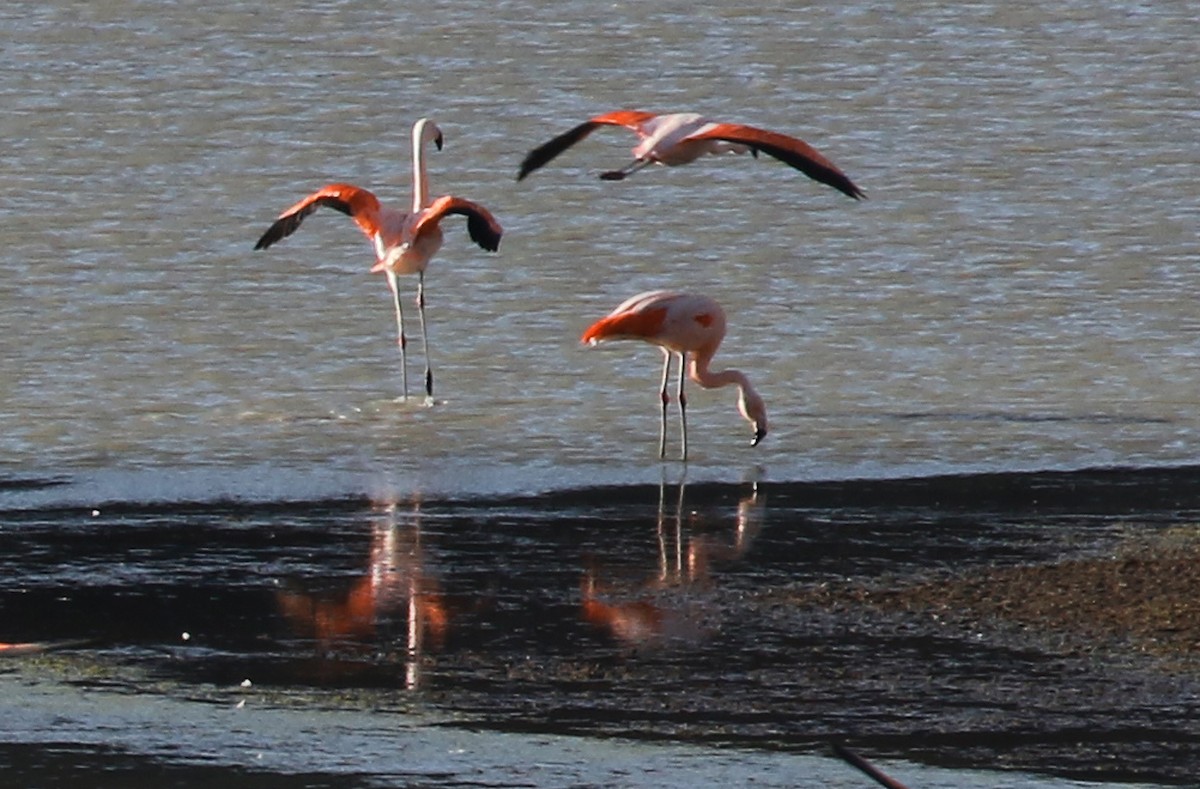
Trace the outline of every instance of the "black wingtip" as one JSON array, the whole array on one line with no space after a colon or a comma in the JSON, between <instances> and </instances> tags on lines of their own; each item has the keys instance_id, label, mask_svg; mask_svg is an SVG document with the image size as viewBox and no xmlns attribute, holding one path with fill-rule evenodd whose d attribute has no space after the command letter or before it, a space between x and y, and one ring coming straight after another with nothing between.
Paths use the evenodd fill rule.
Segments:
<instances>
[{"instance_id":1,"label":"black wingtip","mask_svg":"<svg viewBox=\"0 0 1200 789\"><path fill-rule=\"evenodd\" d=\"M521 163L516 181L521 181L534 171L545 165L569 148L590 134L599 124L593 121L587 121L563 133L529 152Z\"/></svg>"},{"instance_id":2,"label":"black wingtip","mask_svg":"<svg viewBox=\"0 0 1200 789\"><path fill-rule=\"evenodd\" d=\"M480 247L487 251L492 252L497 252L502 236L502 232L498 232L484 219L471 214L468 218L468 234Z\"/></svg>"},{"instance_id":3,"label":"black wingtip","mask_svg":"<svg viewBox=\"0 0 1200 789\"><path fill-rule=\"evenodd\" d=\"M752 148L779 160L802 172L810 178L831 187L856 200L866 199L866 194L847 176L835 166L817 161L807 156L799 155L785 147L765 144L758 144Z\"/></svg>"},{"instance_id":4,"label":"black wingtip","mask_svg":"<svg viewBox=\"0 0 1200 789\"><path fill-rule=\"evenodd\" d=\"M866 194L847 176L838 170L832 170L814 167L804 171L808 176L819 182L829 186L856 200L866 200Z\"/></svg>"},{"instance_id":5,"label":"black wingtip","mask_svg":"<svg viewBox=\"0 0 1200 789\"><path fill-rule=\"evenodd\" d=\"M266 249L282 238L285 234L280 226L280 222L277 221L268 228L257 241L254 247L255 251Z\"/></svg>"}]
</instances>

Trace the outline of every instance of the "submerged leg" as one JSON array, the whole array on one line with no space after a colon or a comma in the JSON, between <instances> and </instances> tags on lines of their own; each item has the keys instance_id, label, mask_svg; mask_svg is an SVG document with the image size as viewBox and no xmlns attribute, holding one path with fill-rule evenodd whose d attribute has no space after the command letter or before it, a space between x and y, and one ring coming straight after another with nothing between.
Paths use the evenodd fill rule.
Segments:
<instances>
[{"instance_id":1,"label":"submerged leg","mask_svg":"<svg viewBox=\"0 0 1200 789\"><path fill-rule=\"evenodd\" d=\"M680 353L680 365L678 377L678 382L677 395L679 408L681 429L681 460L686 462L688 453L688 447L686 413L686 396L684 391L685 371L687 367L686 354Z\"/></svg>"},{"instance_id":2,"label":"submerged leg","mask_svg":"<svg viewBox=\"0 0 1200 789\"><path fill-rule=\"evenodd\" d=\"M661 416L660 427L660 443L659 447L660 459L665 457L667 413L669 400L668 385L671 357L671 352L663 348L664 362L662 379L660 389Z\"/></svg>"},{"instance_id":3,"label":"submerged leg","mask_svg":"<svg viewBox=\"0 0 1200 789\"><path fill-rule=\"evenodd\" d=\"M603 180L621 180L651 163L650 159L636 159L628 165L618 170L609 171L602 173L599 177Z\"/></svg>"},{"instance_id":4,"label":"submerged leg","mask_svg":"<svg viewBox=\"0 0 1200 789\"><path fill-rule=\"evenodd\" d=\"M390 270L386 270L386 275L389 288L392 294L397 328L397 340L401 355L403 399L407 400L407 391L408 387L406 349L407 342L405 333L402 308L398 288L398 282L396 274Z\"/></svg>"},{"instance_id":5,"label":"submerged leg","mask_svg":"<svg viewBox=\"0 0 1200 789\"><path fill-rule=\"evenodd\" d=\"M420 271L418 275L417 305L419 312L422 336L423 350L425 361L425 380L426 402L428 406L433 404L433 378L429 359L427 329L425 313L424 272Z\"/></svg>"}]
</instances>

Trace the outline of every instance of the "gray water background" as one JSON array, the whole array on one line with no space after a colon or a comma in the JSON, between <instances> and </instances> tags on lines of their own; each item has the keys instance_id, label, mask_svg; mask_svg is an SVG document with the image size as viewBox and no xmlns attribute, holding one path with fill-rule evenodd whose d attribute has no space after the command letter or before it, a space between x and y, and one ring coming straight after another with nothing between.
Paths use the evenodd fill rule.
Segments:
<instances>
[{"instance_id":1,"label":"gray water background","mask_svg":"<svg viewBox=\"0 0 1200 789\"><path fill-rule=\"evenodd\" d=\"M631 294L659 286L707 292L725 304L731 329L716 362L746 370L768 402L773 433L756 449L728 391L691 392L692 480L802 479L1196 461L1196 380L1200 370L1196 263L1200 249L1197 21L1191 3L1054 3L736 4L666 2L453 4L263 4L220 0L200 7L136 2L6 4L0 61L3 276L0 280L0 468L12 475L67 475L101 498L291 494L381 487L467 493L656 479L658 352L647 346L579 347L581 329ZM366 242L347 218L327 209L270 251L252 252L254 241L281 210L328 181L353 181L402 206L409 198L409 127L426 115L444 129L446 149L429 154L433 194L456 193L490 207L507 231L497 256L478 250L455 221L426 278L437 406L399 403L399 365L388 295ZM594 176L627 161L633 134L605 128L520 184L515 169L527 150L595 113L625 107L693 112L797 134L835 160L870 196L858 204L771 159L727 156L607 184Z\"/></svg>"}]
</instances>

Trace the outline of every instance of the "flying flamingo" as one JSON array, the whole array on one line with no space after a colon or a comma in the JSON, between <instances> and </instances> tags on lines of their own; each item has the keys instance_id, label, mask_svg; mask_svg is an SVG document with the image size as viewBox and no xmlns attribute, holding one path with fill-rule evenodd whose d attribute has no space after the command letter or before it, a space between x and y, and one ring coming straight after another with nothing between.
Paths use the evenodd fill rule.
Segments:
<instances>
[{"instance_id":1,"label":"flying flamingo","mask_svg":"<svg viewBox=\"0 0 1200 789\"><path fill-rule=\"evenodd\" d=\"M684 391L685 370L692 380L707 389L736 385L739 391L738 409L754 428L752 445L756 445L767 435L768 427L765 404L743 373L737 370L711 371L708 367L726 332L726 317L719 304L707 296L659 290L643 293L626 300L607 316L594 323L584 333L580 341L592 345L609 340L636 339L658 346L665 355L660 393L661 413L659 456L665 458L667 410L669 401L668 381L673 353L680 358L677 393L681 430L681 460L687 461L686 397Z\"/></svg>"},{"instance_id":2,"label":"flying flamingo","mask_svg":"<svg viewBox=\"0 0 1200 789\"><path fill-rule=\"evenodd\" d=\"M545 165L603 125L623 126L634 131L641 141L633 149L634 161L622 169L601 173L600 178L606 180L621 180L651 163L673 166L690 163L702 155L728 152L757 154L761 151L801 171L813 179L833 187L856 200L866 195L833 163L811 146L798 138L745 125L712 121L694 113L657 114L634 110L618 110L594 117L531 151L521 163L518 181Z\"/></svg>"},{"instance_id":3,"label":"flying flamingo","mask_svg":"<svg viewBox=\"0 0 1200 789\"><path fill-rule=\"evenodd\" d=\"M423 146L431 142L440 150L444 141L440 129L428 119L422 117L412 128L413 176L412 211L407 213L385 206L368 190L346 183L328 184L284 211L257 242L255 249L265 249L296 231L305 217L324 205L349 215L372 243L377 261L370 271L385 273L392 294L401 356L404 399L408 393L406 348L407 342L397 279L399 275L418 274L417 300L425 361L425 389L427 402L432 402L433 382L429 360L425 313L424 274L431 259L441 247L444 238L439 224L445 216L454 214L467 216L467 230L470 238L486 251L497 251L503 230L489 211L479 204L454 196L442 196L430 202Z\"/></svg>"}]
</instances>

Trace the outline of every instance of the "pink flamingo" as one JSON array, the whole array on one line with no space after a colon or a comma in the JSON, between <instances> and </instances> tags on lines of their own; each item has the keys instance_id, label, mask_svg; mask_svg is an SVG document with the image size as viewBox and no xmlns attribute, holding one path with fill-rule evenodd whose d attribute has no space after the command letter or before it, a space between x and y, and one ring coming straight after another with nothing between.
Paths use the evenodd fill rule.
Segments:
<instances>
[{"instance_id":1,"label":"pink flamingo","mask_svg":"<svg viewBox=\"0 0 1200 789\"><path fill-rule=\"evenodd\" d=\"M449 214L467 216L467 230L470 238L486 251L497 251L503 230L489 211L479 204L448 194L430 202L423 146L432 142L440 151L443 143L442 133L433 122L423 117L415 123L412 130L413 172L412 212L407 213L385 206L368 190L346 183L328 184L284 211L259 239L254 249L265 249L296 231L305 217L324 205L349 215L372 243L377 260L371 271L385 273L392 294L401 356L404 398L408 394L406 350L407 342L397 280L398 275L417 274L418 284L416 301L420 317L425 365L425 388L427 402L432 402L433 382L429 360L425 313L424 274L429 262L444 242L439 222Z\"/></svg>"},{"instance_id":2,"label":"pink flamingo","mask_svg":"<svg viewBox=\"0 0 1200 789\"><path fill-rule=\"evenodd\" d=\"M634 161L622 169L601 173L603 180L620 180L651 163L673 166L690 163L702 155L727 152L756 154L761 151L799 170L815 180L833 187L856 200L866 196L837 166L811 146L798 138L745 125L712 121L694 113L657 114L634 110L619 110L596 116L534 149L523 159L518 176L518 181L545 165L603 125L623 126L634 131L641 141L633 149Z\"/></svg>"},{"instance_id":3,"label":"pink flamingo","mask_svg":"<svg viewBox=\"0 0 1200 789\"><path fill-rule=\"evenodd\" d=\"M643 293L626 300L607 316L594 323L584 333L580 341L592 345L609 340L636 339L658 346L665 355L660 393L661 417L659 456L665 458L667 409L669 404L668 381L673 353L680 359L677 393L681 428L681 460L687 461L686 397L684 391L685 370L692 380L705 388L717 388L735 384L739 389L738 409L754 428L752 445L756 445L767 435L768 427L765 404L744 374L737 370L711 371L708 367L726 332L725 313L717 302L707 296L659 290Z\"/></svg>"}]
</instances>

